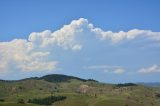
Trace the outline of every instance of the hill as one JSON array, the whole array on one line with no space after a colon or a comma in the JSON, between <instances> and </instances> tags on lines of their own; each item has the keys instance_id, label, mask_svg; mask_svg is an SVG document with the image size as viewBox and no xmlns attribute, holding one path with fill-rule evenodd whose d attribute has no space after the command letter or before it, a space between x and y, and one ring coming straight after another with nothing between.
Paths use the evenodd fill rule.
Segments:
<instances>
[{"instance_id":1,"label":"hill","mask_svg":"<svg viewBox=\"0 0 160 106\"><path fill-rule=\"evenodd\" d=\"M160 102L160 89L158 88L147 87L142 85L132 83L120 84L108 84L99 82L92 79L88 79L88 80L76 77L64 75L56 74L51 74L53 75L48 75L41 77L36 77L30 78L14 81L10 81L0 80L0 106L43 106L47 105L62 106L159 106Z\"/></svg>"},{"instance_id":2,"label":"hill","mask_svg":"<svg viewBox=\"0 0 160 106\"><path fill-rule=\"evenodd\" d=\"M47 75L39 78L37 79L42 79L49 82L57 83L64 82L68 82L73 79L75 79L83 82L87 81L87 80L76 77L64 75L57 74L53 74L51 75Z\"/></svg>"}]
</instances>

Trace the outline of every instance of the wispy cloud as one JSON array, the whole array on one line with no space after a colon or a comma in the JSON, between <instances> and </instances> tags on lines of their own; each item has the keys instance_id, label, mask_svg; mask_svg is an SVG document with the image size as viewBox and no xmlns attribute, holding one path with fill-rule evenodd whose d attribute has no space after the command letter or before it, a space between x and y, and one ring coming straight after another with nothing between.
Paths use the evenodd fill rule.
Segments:
<instances>
[{"instance_id":1,"label":"wispy cloud","mask_svg":"<svg viewBox=\"0 0 160 106\"><path fill-rule=\"evenodd\" d=\"M122 74L126 71L125 70L123 67L119 66L103 65L92 65L84 68L87 70L92 70L101 71L105 73L109 73L118 74Z\"/></svg>"},{"instance_id":2,"label":"wispy cloud","mask_svg":"<svg viewBox=\"0 0 160 106\"><path fill-rule=\"evenodd\" d=\"M98 70L102 69L106 69L119 68L119 66L115 66L105 65L92 65L85 68L88 69L92 69L90 70L98 69Z\"/></svg>"}]
</instances>

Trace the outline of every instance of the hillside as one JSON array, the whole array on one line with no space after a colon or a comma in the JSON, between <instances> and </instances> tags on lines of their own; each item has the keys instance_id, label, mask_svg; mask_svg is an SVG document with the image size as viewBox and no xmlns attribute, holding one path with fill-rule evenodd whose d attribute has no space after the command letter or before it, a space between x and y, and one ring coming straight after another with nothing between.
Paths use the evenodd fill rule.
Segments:
<instances>
[{"instance_id":1,"label":"hillside","mask_svg":"<svg viewBox=\"0 0 160 106\"><path fill-rule=\"evenodd\" d=\"M144 87L146 86L131 83L123 84L111 84L101 83L97 81L90 79L88 80L66 75L52 74L54 75L48 75L38 78L39 77L29 78L17 81L9 81L1 80L0 83L0 106L42 106L46 103L52 101L50 105L59 106L159 106L160 102L160 89L158 88ZM36 103L41 103L41 105L40 104Z\"/></svg>"}]
</instances>

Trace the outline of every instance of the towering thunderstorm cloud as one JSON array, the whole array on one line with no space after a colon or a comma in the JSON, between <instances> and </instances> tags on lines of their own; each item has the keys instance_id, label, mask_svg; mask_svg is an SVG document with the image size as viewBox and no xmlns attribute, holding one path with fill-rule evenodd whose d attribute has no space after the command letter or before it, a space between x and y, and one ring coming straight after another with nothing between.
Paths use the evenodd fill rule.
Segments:
<instances>
[{"instance_id":1,"label":"towering thunderstorm cloud","mask_svg":"<svg viewBox=\"0 0 160 106\"><path fill-rule=\"evenodd\" d=\"M114 45L118 45L119 43L132 42L136 41L137 39L146 40L154 44L159 44L160 42L160 32L153 32L150 30L145 30L133 29L126 32L122 31L116 32L108 31L104 31L100 28L96 28L93 24L89 23L87 19L81 18L77 20L73 20L70 24L66 25L65 25L60 29L56 31L52 32L50 30L46 30L42 32L33 32L29 35L28 39L13 39L12 41L6 42L0 42L0 72L3 73L9 72L14 70L29 71L47 71L54 70L56 69L59 62L59 61L56 60L49 57L54 57L54 48L60 48L65 50L78 51L82 49L85 45L81 42L79 38L86 39L89 41L90 39L87 38L87 36L94 36L94 38L98 40L105 41ZM124 71L122 70L117 70L117 73L121 73ZM142 69L141 72L145 72Z\"/></svg>"}]
</instances>

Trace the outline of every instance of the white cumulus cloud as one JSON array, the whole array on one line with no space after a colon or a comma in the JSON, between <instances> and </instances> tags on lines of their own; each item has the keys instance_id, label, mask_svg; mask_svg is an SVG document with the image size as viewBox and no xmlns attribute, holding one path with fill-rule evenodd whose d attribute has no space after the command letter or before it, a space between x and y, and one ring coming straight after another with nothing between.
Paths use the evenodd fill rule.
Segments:
<instances>
[{"instance_id":1,"label":"white cumulus cloud","mask_svg":"<svg viewBox=\"0 0 160 106\"><path fill-rule=\"evenodd\" d=\"M122 68L118 68L114 70L114 73L117 74L121 74L125 72L126 71Z\"/></svg>"},{"instance_id":2,"label":"white cumulus cloud","mask_svg":"<svg viewBox=\"0 0 160 106\"><path fill-rule=\"evenodd\" d=\"M40 51L33 48L33 46L32 42L28 42L27 40L19 39L15 39L9 42L1 42L0 45L0 68L1 72L6 71L10 71L16 69L14 70L29 71L40 71L53 70L55 69L58 62L56 61L50 61L45 58L50 54L48 51Z\"/></svg>"},{"instance_id":3,"label":"white cumulus cloud","mask_svg":"<svg viewBox=\"0 0 160 106\"><path fill-rule=\"evenodd\" d=\"M153 32L150 30L144 30L134 29L127 31L129 32L121 31L117 32L107 31L103 31L102 29L98 28L92 28L94 29L90 29L95 33L98 34L102 40L110 40L114 43L116 43L126 40L134 40L135 38L144 37L144 38L142 39L147 38L150 40L156 41L160 41L160 32Z\"/></svg>"},{"instance_id":4,"label":"white cumulus cloud","mask_svg":"<svg viewBox=\"0 0 160 106\"><path fill-rule=\"evenodd\" d=\"M160 40L160 32L154 32L150 30L145 30L133 29L126 32L125 31L115 32L109 31L105 31L100 28L94 27L95 26L86 19L82 18L81 18L77 20L73 20L70 24L64 26L58 30L57 31L45 30L41 32L32 32L28 37L28 39L14 39L8 42L0 42L0 71L3 72L12 70L33 71L41 71L54 70L56 69L59 62L53 59L49 59L50 55L53 55L54 51L54 47L58 47L67 50L77 51L82 49L85 45L81 42L79 38L87 39L85 37L85 36L90 35L95 36L96 40L98 36L98 39L103 40L110 41L115 44L126 40L130 40L130 41L137 38L142 38L140 37L146 38L155 42L159 42ZM120 70L118 70L114 72L117 73L121 73L124 71ZM103 66L104 68L107 66ZM88 41L89 43L89 38Z\"/></svg>"},{"instance_id":5,"label":"white cumulus cloud","mask_svg":"<svg viewBox=\"0 0 160 106\"><path fill-rule=\"evenodd\" d=\"M160 72L160 66L159 66L155 64L151 66L146 68L142 68L137 72L140 73L145 73L143 74L151 73L155 73Z\"/></svg>"}]
</instances>

